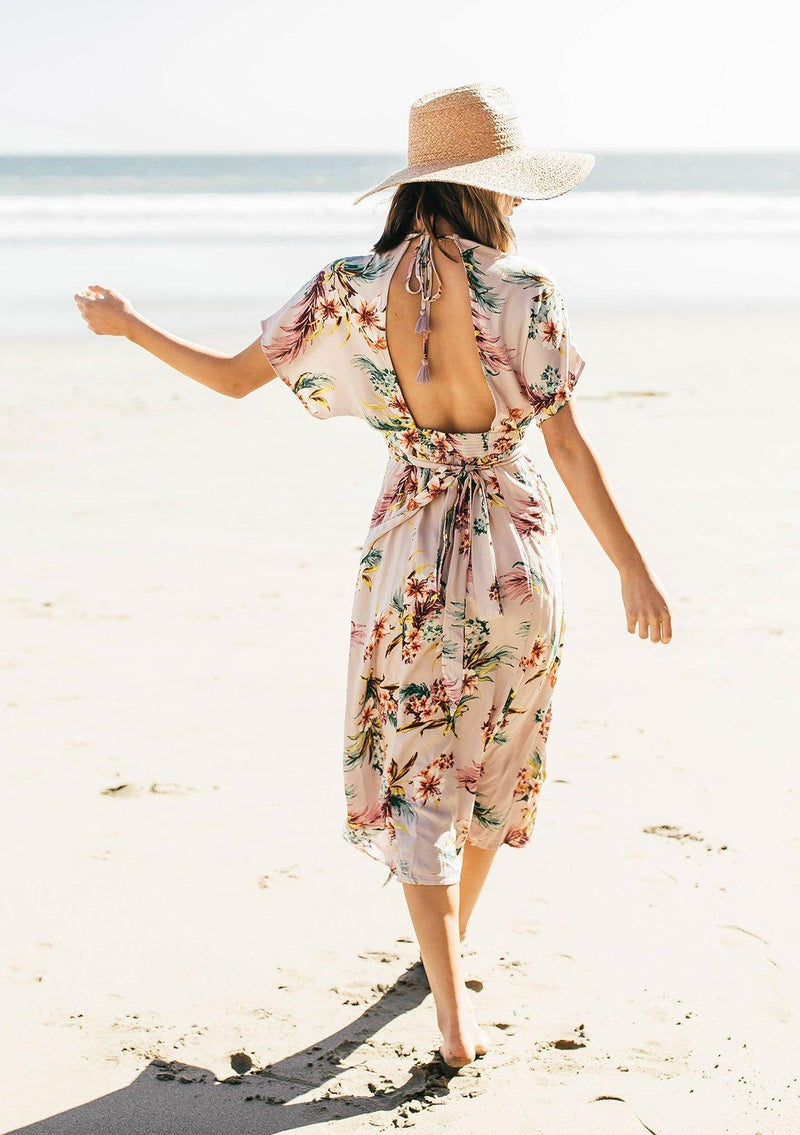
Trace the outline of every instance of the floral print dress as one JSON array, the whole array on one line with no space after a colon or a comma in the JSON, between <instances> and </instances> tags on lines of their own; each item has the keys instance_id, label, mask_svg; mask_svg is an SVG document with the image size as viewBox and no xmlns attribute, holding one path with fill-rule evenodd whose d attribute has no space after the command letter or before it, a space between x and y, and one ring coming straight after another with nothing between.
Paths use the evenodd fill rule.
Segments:
<instances>
[{"instance_id":1,"label":"floral print dress","mask_svg":"<svg viewBox=\"0 0 800 1135\"><path fill-rule=\"evenodd\" d=\"M444 432L417 426L403 397L387 348L385 320L390 279L415 232L388 253L342 257L327 264L277 311L262 321L261 347L279 377L313 417L355 416L384 436L388 462L358 563L352 610L342 759L346 816L341 833L348 842L390 868L388 877L407 883L450 885L459 881L464 842L488 849L525 846L531 836L544 777L552 698L562 654L565 624L557 526L549 490L526 450L524 435L531 423L539 426L568 401L585 364L572 340L566 308L558 285L541 264L456 236L470 289L473 323L481 364L497 410L490 429L482 433Z\"/></svg>"}]
</instances>

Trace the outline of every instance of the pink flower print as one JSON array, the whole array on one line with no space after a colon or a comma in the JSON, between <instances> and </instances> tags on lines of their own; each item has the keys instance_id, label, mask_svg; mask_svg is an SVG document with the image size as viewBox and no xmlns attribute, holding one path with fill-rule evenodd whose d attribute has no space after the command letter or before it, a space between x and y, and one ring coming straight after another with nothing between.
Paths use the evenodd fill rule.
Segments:
<instances>
[{"instance_id":1,"label":"pink flower print","mask_svg":"<svg viewBox=\"0 0 800 1135\"><path fill-rule=\"evenodd\" d=\"M434 460L445 462L452 456L453 449L452 445L446 436L438 432L432 444L432 455Z\"/></svg>"},{"instance_id":2,"label":"pink flower print","mask_svg":"<svg viewBox=\"0 0 800 1135\"><path fill-rule=\"evenodd\" d=\"M388 400L388 407L395 413L401 414L405 413L406 409L404 402L401 399L396 392L391 394Z\"/></svg>"},{"instance_id":3,"label":"pink flower print","mask_svg":"<svg viewBox=\"0 0 800 1135\"><path fill-rule=\"evenodd\" d=\"M532 496L521 503L513 514L513 521L518 533L522 538L541 535L545 533L546 525L543 513L543 501Z\"/></svg>"},{"instance_id":4,"label":"pink flower print","mask_svg":"<svg viewBox=\"0 0 800 1135\"><path fill-rule=\"evenodd\" d=\"M500 497L500 484L496 473L486 472L484 476L487 491L490 496Z\"/></svg>"},{"instance_id":5,"label":"pink flower print","mask_svg":"<svg viewBox=\"0 0 800 1135\"><path fill-rule=\"evenodd\" d=\"M440 774L436 772L429 766L414 778L417 783L417 788L413 795L414 799L426 803L432 797L436 797L441 795Z\"/></svg>"},{"instance_id":6,"label":"pink flower print","mask_svg":"<svg viewBox=\"0 0 800 1135\"><path fill-rule=\"evenodd\" d=\"M402 657L404 662L409 663L416 657L422 647L423 641L420 632L416 628L412 628L406 635L402 647Z\"/></svg>"},{"instance_id":7,"label":"pink flower print","mask_svg":"<svg viewBox=\"0 0 800 1135\"><path fill-rule=\"evenodd\" d=\"M384 612L374 621L371 633L366 647L364 653L364 660L366 661L370 659L379 643L386 632L388 620L388 615Z\"/></svg>"},{"instance_id":8,"label":"pink flower print","mask_svg":"<svg viewBox=\"0 0 800 1135\"><path fill-rule=\"evenodd\" d=\"M540 336L542 344L549 349L555 349L559 346L563 333L563 328L560 322L550 316L540 326Z\"/></svg>"},{"instance_id":9,"label":"pink flower print","mask_svg":"<svg viewBox=\"0 0 800 1135\"><path fill-rule=\"evenodd\" d=\"M426 581L413 574L406 579L405 588L405 596L413 600L424 599L428 589Z\"/></svg>"},{"instance_id":10,"label":"pink flower print","mask_svg":"<svg viewBox=\"0 0 800 1135\"><path fill-rule=\"evenodd\" d=\"M443 679L437 677L431 686L431 698L438 708L443 709L449 709L449 702Z\"/></svg>"},{"instance_id":11,"label":"pink flower print","mask_svg":"<svg viewBox=\"0 0 800 1135\"><path fill-rule=\"evenodd\" d=\"M384 818L384 808L382 802L376 799L373 803L363 810L355 812L348 812L347 819L348 825L353 828L365 828L380 827Z\"/></svg>"},{"instance_id":12,"label":"pink flower print","mask_svg":"<svg viewBox=\"0 0 800 1135\"><path fill-rule=\"evenodd\" d=\"M341 314L341 309L337 299L330 297L323 297L319 301L315 310L315 314L319 322L325 322L331 320L338 320Z\"/></svg>"},{"instance_id":13,"label":"pink flower print","mask_svg":"<svg viewBox=\"0 0 800 1135\"><path fill-rule=\"evenodd\" d=\"M547 649L545 641L541 638L537 638L528 655L524 656L520 659L520 664L523 669L527 670L541 663Z\"/></svg>"},{"instance_id":14,"label":"pink flower print","mask_svg":"<svg viewBox=\"0 0 800 1135\"><path fill-rule=\"evenodd\" d=\"M518 438L513 434L509 432L497 438L494 445L495 452L500 453L504 453L510 450L517 444Z\"/></svg>"},{"instance_id":15,"label":"pink flower print","mask_svg":"<svg viewBox=\"0 0 800 1135\"><path fill-rule=\"evenodd\" d=\"M395 717L397 712L397 699L392 691L381 686L377 690L377 699L379 716L382 724L385 725L389 717Z\"/></svg>"},{"instance_id":16,"label":"pink flower print","mask_svg":"<svg viewBox=\"0 0 800 1135\"><path fill-rule=\"evenodd\" d=\"M463 670L462 697L466 697L470 696L477 691L478 685L478 677L476 671L469 669Z\"/></svg>"},{"instance_id":17,"label":"pink flower print","mask_svg":"<svg viewBox=\"0 0 800 1135\"><path fill-rule=\"evenodd\" d=\"M477 790L477 786L483 772L483 766L474 761L471 765L457 771L457 778L460 787L464 788L470 793L475 794Z\"/></svg>"},{"instance_id":18,"label":"pink flower print","mask_svg":"<svg viewBox=\"0 0 800 1135\"><path fill-rule=\"evenodd\" d=\"M360 307L356 309L356 318L359 325L362 329L369 330L380 327L378 311L376 305L367 301L366 299L362 299Z\"/></svg>"},{"instance_id":19,"label":"pink flower print","mask_svg":"<svg viewBox=\"0 0 800 1135\"><path fill-rule=\"evenodd\" d=\"M456 835L455 839L456 847L461 847L466 841L468 837L470 828L470 820L464 819L456 821Z\"/></svg>"},{"instance_id":20,"label":"pink flower print","mask_svg":"<svg viewBox=\"0 0 800 1135\"><path fill-rule=\"evenodd\" d=\"M403 702L403 708L406 714L413 719L416 723L420 723L433 717L436 712L436 705L432 699L415 693L406 697Z\"/></svg>"},{"instance_id":21,"label":"pink flower print","mask_svg":"<svg viewBox=\"0 0 800 1135\"><path fill-rule=\"evenodd\" d=\"M432 476L428 482L427 489L431 499L435 499L443 493L446 493L448 486L444 485L438 476Z\"/></svg>"},{"instance_id":22,"label":"pink flower print","mask_svg":"<svg viewBox=\"0 0 800 1135\"><path fill-rule=\"evenodd\" d=\"M522 848L529 840L531 834L524 829L515 829L506 834L504 842L514 848Z\"/></svg>"},{"instance_id":23,"label":"pink flower print","mask_svg":"<svg viewBox=\"0 0 800 1135\"><path fill-rule=\"evenodd\" d=\"M509 571L502 574L503 595L510 600L522 600L530 596L531 587L529 571L523 562L519 562Z\"/></svg>"},{"instance_id":24,"label":"pink flower print","mask_svg":"<svg viewBox=\"0 0 800 1135\"><path fill-rule=\"evenodd\" d=\"M369 701L364 706L356 719L357 725L362 729L368 728L372 722L376 720L378 716L377 712L377 708L373 702Z\"/></svg>"}]
</instances>

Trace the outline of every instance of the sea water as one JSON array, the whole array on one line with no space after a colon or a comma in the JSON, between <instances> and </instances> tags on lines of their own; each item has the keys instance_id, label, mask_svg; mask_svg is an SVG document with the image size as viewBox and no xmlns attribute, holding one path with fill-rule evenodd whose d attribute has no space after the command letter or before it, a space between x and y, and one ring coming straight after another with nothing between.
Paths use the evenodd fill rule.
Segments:
<instances>
[{"instance_id":1,"label":"sea water","mask_svg":"<svg viewBox=\"0 0 800 1135\"><path fill-rule=\"evenodd\" d=\"M224 347L245 346L258 335L260 320L281 305L322 265L336 256L367 253L382 229L391 189L355 205L352 198L405 164L403 154L216 154L0 155L0 338L82 336L88 332L72 299L75 292L96 282L124 293L146 317L182 337L208 342L208 335L225 337ZM752 312L794 310L800 303L800 153L632 154L599 153L593 171L581 186L559 198L522 203L512 217L521 253L539 262L561 285L574 323L585 311L620 320L621 334L627 312L741 311L746 319Z\"/></svg>"}]
</instances>

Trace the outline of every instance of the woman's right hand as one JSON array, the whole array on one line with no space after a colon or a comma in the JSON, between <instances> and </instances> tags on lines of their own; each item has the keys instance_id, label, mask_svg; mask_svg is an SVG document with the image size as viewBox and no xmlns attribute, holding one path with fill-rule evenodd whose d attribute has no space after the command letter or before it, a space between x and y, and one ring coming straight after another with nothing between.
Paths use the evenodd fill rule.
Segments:
<instances>
[{"instance_id":1,"label":"woman's right hand","mask_svg":"<svg viewBox=\"0 0 800 1135\"><path fill-rule=\"evenodd\" d=\"M74 297L82 317L88 326L95 334L104 335L127 336L137 317L137 313L126 298L112 289L95 284L78 293Z\"/></svg>"},{"instance_id":2,"label":"woman's right hand","mask_svg":"<svg viewBox=\"0 0 800 1135\"><path fill-rule=\"evenodd\" d=\"M642 563L634 569L620 572L622 598L626 613L628 632L634 634L638 628L639 637L653 642L670 643L672 636L671 613L663 584L654 573Z\"/></svg>"}]
</instances>

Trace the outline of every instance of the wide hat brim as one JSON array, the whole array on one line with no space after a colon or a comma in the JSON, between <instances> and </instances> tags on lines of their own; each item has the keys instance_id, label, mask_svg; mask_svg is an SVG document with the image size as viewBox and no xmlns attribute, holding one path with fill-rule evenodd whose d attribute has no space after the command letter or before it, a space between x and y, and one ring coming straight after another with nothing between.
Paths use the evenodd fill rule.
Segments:
<instances>
[{"instance_id":1,"label":"wide hat brim","mask_svg":"<svg viewBox=\"0 0 800 1135\"><path fill-rule=\"evenodd\" d=\"M560 196L579 185L588 175L596 162L593 154L567 151L514 149L484 159L458 165L447 162L410 166L396 172L354 199L353 205L384 189L411 182L428 181L443 181L468 185L528 200L542 200Z\"/></svg>"}]
</instances>

